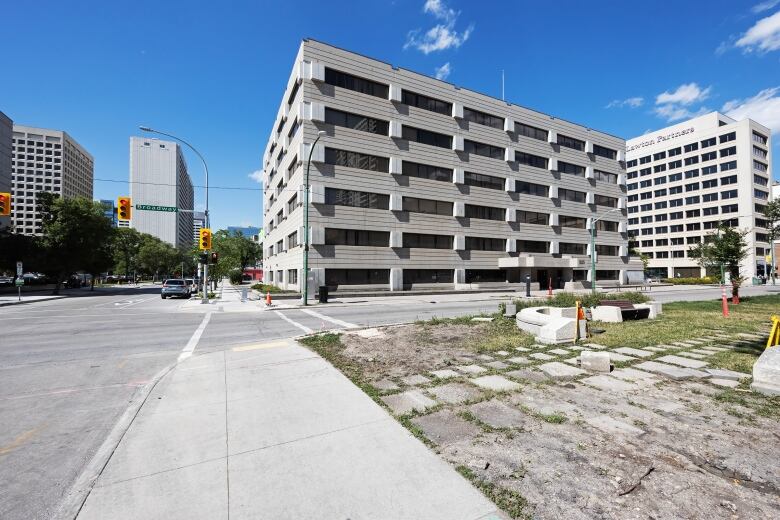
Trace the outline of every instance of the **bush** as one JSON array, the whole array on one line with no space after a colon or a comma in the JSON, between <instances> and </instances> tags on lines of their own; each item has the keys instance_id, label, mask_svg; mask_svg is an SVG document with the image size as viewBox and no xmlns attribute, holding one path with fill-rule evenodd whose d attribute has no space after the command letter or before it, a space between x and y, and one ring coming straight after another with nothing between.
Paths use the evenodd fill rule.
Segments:
<instances>
[{"instance_id":1,"label":"bush","mask_svg":"<svg viewBox=\"0 0 780 520\"><path fill-rule=\"evenodd\" d=\"M708 276L701 278L667 278L662 280L663 283L669 283L675 285L697 285L716 284L720 283L720 278L713 276Z\"/></svg>"},{"instance_id":2,"label":"bush","mask_svg":"<svg viewBox=\"0 0 780 520\"><path fill-rule=\"evenodd\" d=\"M242 273L238 272L231 272L229 275L230 283L234 285L240 285L242 282L243 278Z\"/></svg>"},{"instance_id":3,"label":"bush","mask_svg":"<svg viewBox=\"0 0 780 520\"><path fill-rule=\"evenodd\" d=\"M273 285L260 283L258 283L251 286L251 288L265 294L268 292L273 293L289 292L281 289Z\"/></svg>"},{"instance_id":4,"label":"bush","mask_svg":"<svg viewBox=\"0 0 780 520\"><path fill-rule=\"evenodd\" d=\"M524 308L540 306L563 307L574 307L579 299L583 307L591 307L598 306L602 300L626 300L632 303L644 303L651 300L648 296L642 293L638 292L596 293L581 293L559 292L551 298L545 299L521 300L514 300L518 310Z\"/></svg>"}]
</instances>

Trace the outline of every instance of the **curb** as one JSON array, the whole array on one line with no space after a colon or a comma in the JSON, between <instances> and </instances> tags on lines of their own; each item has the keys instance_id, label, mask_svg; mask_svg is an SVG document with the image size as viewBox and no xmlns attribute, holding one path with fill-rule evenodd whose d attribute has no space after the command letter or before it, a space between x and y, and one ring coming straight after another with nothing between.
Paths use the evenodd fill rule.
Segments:
<instances>
[{"instance_id":1,"label":"curb","mask_svg":"<svg viewBox=\"0 0 780 520\"><path fill-rule=\"evenodd\" d=\"M161 370L143 387L137 390L132 397L127 407L106 438L77 478L59 505L52 518L74 520L78 516L97 480L107 465L116 449L149 396L151 392L162 379L176 367L178 363L174 362Z\"/></svg>"},{"instance_id":2,"label":"curb","mask_svg":"<svg viewBox=\"0 0 780 520\"><path fill-rule=\"evenodd\" d=\"M22 305L43 302L67 298L67 295L61 295L57 296L54 296L43 299L29 301L25 301L5 302L0 303L0 307L10 306L15 305Z\"/></svg>"}]
</instances>

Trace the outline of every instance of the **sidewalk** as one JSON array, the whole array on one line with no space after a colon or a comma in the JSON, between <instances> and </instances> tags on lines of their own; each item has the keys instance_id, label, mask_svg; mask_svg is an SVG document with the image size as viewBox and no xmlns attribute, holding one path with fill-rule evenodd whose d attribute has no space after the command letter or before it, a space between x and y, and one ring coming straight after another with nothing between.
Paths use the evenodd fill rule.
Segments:
<instances>
[{"instance_id":1,"label":"sidewalk","mask_svg":"<svg viewBox=\"0 0 780 520\"><path fill-rule=\"evenodd\" d=\"M0 307L6 306L39 302L64 298L67 297L64 295L36 295L22 294L20 302L17 294L4 295L0 296Z\"/></svg>"},{"instance_id":2,"label":"sidewalk","mask_svg":"<svg viewBox=\"0 0 780 520\"><path fill-rule=\"evenodd\" d=\"M427 519L505 519L503 513L451 467L428 449L325 360L291 340L281 340L188 358L167 374L153 390L110 459L78 516L79 520L104 519L239 519Z\"/></svg>"}]
</instances>

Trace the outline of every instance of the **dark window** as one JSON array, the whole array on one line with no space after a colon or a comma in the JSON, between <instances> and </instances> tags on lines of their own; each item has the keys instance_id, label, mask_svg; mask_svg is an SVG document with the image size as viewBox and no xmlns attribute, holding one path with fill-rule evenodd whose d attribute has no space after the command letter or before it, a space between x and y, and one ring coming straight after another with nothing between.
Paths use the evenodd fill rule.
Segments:
<instances>
[{"instance_id":1,"label":"dark window","mask_svg":"<svg viewBox=\"0 0 780 520\"><path fill-rule=\"evenodd\" d=\"M596 244L596 251L598 255L609 256L619 256L619 247L617 246L606 245L600 244Z\"/></svg>"},{"instance_id":2,"label":"dark window","mask_svg":"<svg viewBox=\"0 0 780 520\"><path fill-rule=\"evenodd\" d=\"M598 170L594 170L594 175L596 180L604 182L613 184L617 184L618 179L618 175L616 174L605 172Z\"/></svg>"},{"instance_id":3,"label":"dark window","mask_svg":"<svg viewBox=\"0 0 780 520\"><path fill-rule=\"evenodd\" d=\"M612 160L616 159L617 155L617 151L604 147L594 144L593 147L593 151L594 155L601 156Z\"/></svg>"},{"instance_id":4,"label":"dark window","mask_svg":"<svg viewBox=\"0 0 780 520\"><path fill-rule=\"evenodd\" d=\"M586 219L581 217L577 217L565 215L559 215L559 224L561 227L565 227L585 229L586 227Z\"/></svg>"},{"instance_id":5,"label":"dark window","mask_svg":"<svg viewBox=\"0 0 780 520\"><path fill-rule=\"evenodd\" d=\"M732 141L736 139L736 133L734 132L730 132L730 133L719 136L719 141L721 144Z\"/></svg>"},{"instance_id":6,"label":"dark window","mask_svg":"<svg viewBox=\"0 0 780 520\"><path fill-rule=\"evenodd\" d=\"M506 272L501 270L488 270L466 269L465 276L465 283L506 282Z\"/></svg>"},{"instance_id":7,"label":"dark window","mask_svg":"<svg viewBox=\"0 0 780 520\"><path fill-rule=\"evenodd\" d=\"M685 172L685 178L688 179L694 178L699 176L699 170L689 170Z\"/></svg>"},{"instance_id":8,"label":"dark window","mask_svg":"<svg viewBox=\"0 0 780 520\"><path fill-rule=\"evenodd\" d=\"M521 123L517 122L515 124L515 129L517 134L532 138L538 140L547 141L548 137L548 132L545 130Z\"/></svg>"},{"instance_id":9,"label":"dark window","mask_svg":"<svg viewBox=\"0 0 780 520\"><path fill-rule=\"evenodd\" d=\"M358 77L326 67L325 72L325 83L362 93L386 99L388 98L388 86L380 83Z\"/></svg>"},{"instance_id":10,"label":"dark window","mask_svg":"<svg viewBox=\"0 0 780 520\"><path fill-rule=\"evenodd\" d=\"M715 173L718 171L716 165L711 165L713 166L706 166L701 168L702 175L706 175Z\"/></svg>"},{"instance_id":11,"label":"dark window","mask_svg":"<svg viewBox=\"0 0 780 520\"><path fill-rule=\"evenodd\" d=\"M325 163L328 164L382 172L389 172L389 159L385 157L380 157L357 152L350 151L331 148L325 148Z\"/></svg>"},{"instance_id":12,"label":"dark window","mask_svg":"<svg viewBox=\"0 0 780 520\"><path fill-rule=\"evenodd\" d=\"M653 168L653 172L656 173L666 171L666 165L664 164L658 164L660 165L655 165ZM675 161L672 163L670 163L670 169L681 166L681 164L674 165L674 163L680 163L680 161Z\"/></svg>"},{"instance_id":13,"label":"dark window","mask_svg":"<svg viewBox=\"0 0 780 520\"><path fill-rule=\"evenodd\" d=\"M453 249L453 237L445 235L409 233L403 232L403 247L408 248L446 249Z\"/></svg>"},{"instance_id":14,"label":"dark window","mask_svg":"<svg viewBox=\"0 0 780 520\"><path fill-rule=\"evenodd\" d=\"M723 185L736 184L737 182L737 175L730 175L732 176L722 177L720 180L720 184Z\"/></svg>"},{"instance_id":15,"label":"dark window","mask_svg":"<svg viewBox=\"0 0 780 520\"><path fill-rule=\"evenodd\" d=\"M516 222L521 223L533 224L540 225L547 225L549 222L549 214L530 211L518 210L516 213Z\"/></svg>"},{"instance_id":16,"label":"dark window","mask_svg":"<svg viewBox=\"0 0 780 520\"><path fill-rule=\"evenodd\" d=\"M402 138L424 144L445 148L452 148L452 136L407 126L402 126Z\"/></svg>"},{"instance_id":17,"label":"dark window","mask_svg":"<svg viewBox=\"0 0 780 520\"><path fill-rule=\"evenodd\" d=\"M404 160L402 164L402 174L406 176L422 178L434 180L452 182L452 177L453 173L452 169L445 168L437 166L421 164Z\"/></svg>"},{"instance_id":18,"label":"dark window","mask_svg":"<svg viewBox=\"0 0 780 520\"><path fill-rule=\"evenodd\" d=\"M717 187L718 183L718 179L711 179L703 181L702 182L702 189L712 188L713 187Z\"/></svg>"},{"instance_id":19,"label":"dark window","mask_svg":"<svg viewBox=\"0 0 780 520\"><path fill-rule=\"evenodd\" d=\"M453 269L403 269L403 284L428 283L454 283Z\"/></svg>"},{"instance_id":20,"label":"dark window","mask_svg":"<svg viewBox=\"0 0 780 520\"><path fill-rule=\"evenodd\" d=\"M469 140L464 140L464 151L468 153L496 159L504 159L504 148Z\"/></svg>"},{"instance_id":21,"label":"dark window","mask_svg":"<svg viewBox=\"0 0 780 520\"><path fill-rule=\"evenodd\" d=\"M694 191L698 190L700 185L697 181L696 183L690 183L685 185L685 191L687 192Z\"/></svg>"},{"instance_id":22,"label":"dark window","mask_svg":"<svg viewBox=\"0 0 780 520\"><path fill-rule=\"evenodd\" d=\"M572 243L564 242L559 243L559 254L572 254L585 255L587 251L587 247L586 244Z\"/></svg>"},{"instance_id":23,"label":"dark window","mask_svg":"<svg viewBox=\"0 0 780 520\"><path fill-rule=\"evenodd\" d=\"M702 153L701 157L701 161L703 162L707 161L714 160L717 158L717 153L714 151L710 152Z\"/></svg>"},{"instance_id":24,"label":"dark window","mask_svg":"<svg viewBox=\"0 0 780 520\"><path fill-rule=\"evenodd\" d=\"M348 190L332 188L325 188L325 204L385 210L389 209L389 195Z\"/></svg>"},{"instance_id":25,"label":"dark window","mask_svg":"<svg viewBox=\"0 0 780 520\"><path fill-rule=\"evenodd\" d=\"M684 162L686 166L688 166L693 164L697 164L699 161L699 157L697 156L694 156L686 158Z\"/></svg>"},{"instance_id":26,"label":"dark window","mask_svg":"<svg viewBox=\"0 0 780 520\"><path fill-rule=\"evenodd\" d=\"M653 155L653 160L655 161L660 160L666 158L666 152L659 152L654 154Z\"/></svg>"},{"instance_id":27,"label":"dark window","mask_svg":"<svg viewBox=\"0 0 780 520\"><path fill-rule=\"evenodd\" d=\"M374 285L389 284L390 269L337 269L325 268L326 286L336 288L341 285Z\"/></svg>"},{"instance_id":28,"label":"dark window","mask_svg":"<svg viewBox=\"0 0 780 520\"><path fill-rule=\"evenodd\" d=\"M516 246L517 252L538 253L549 253L549 242L542 241L520 240L516 240Z\"/></svg>"},{"instance_id":29,"label":"dark window","mask_svg":"<svg viewBox=\"0 0 780 520\"><path fill-rule=\"evenodd\" d=\"M652 159L650 155L642 157L639 160L639 164L645 164L651 162Z\"/></svg>"},{"instance_id":30,"label":"dark window","mask_svg":"<svg viewBox=\"0 0 780 520\"><path fill-rule=\"evenodd\" d=\"M564 188L559 188L558 193L558 197L560 200L564 200L584 203L586 199L586 195L585 192L578 191Z\"/></svg>"},{"instance_id":31,"label":"dark window","mask_svg":"<svg viewBox=\"0 0 780 520\"><path fill-rule=\"evenodd\" d=\"M684 152L687 153L698 150L698 143L690 143L692 144L685 145L684 148Z\"/></svg>"},{"instance_id":32,"label":"dark window","mask_svg":"<svg viewBox=\"0 0 780 520\"><path fill-rule=\"evenodd\" d=\"M637 164L638 164L636 159L635 159L627 162L626 165L627 168L631 168L637 166Z\"/></svg>"},{"instance_id":33,"label":"dark window","mask_svg":"<svg viewBox=\"0 0 780 520\"><path fill-rule=\"evenodd\" d=\"M719 153L721 158L726 157L733 155L736 155L737 151L735 146L734 146L726 148L722 149L721 149Z\"/></svg>"},{"instance_id":34,"label":"dark window","mask_svg":"<svg viewBox=\"0 0 780 520\"><path fill-rule=\"evenodd\" d=\"M505 209L485 206L466 204L465 207L465 217L472 218L490 220L496 220L500 221L505 219Z\"/></svg>"},{"instance_id":35,"label":"dark window","mask_svg":"<svg viewBox=\"0 0 780 520\"><path fill-rule=\"evenodd\" d=\"M547 197L549 193L549 188L545 185L541 185L524 181L516 181L515 188L516 193Z\"/></svg>"},{"instance_id":36,"label":"dark window","mask_svg":"<svg viewBox=\"0 0 780 520\"><path fill-rule=\"evenodd\" d=\"M491 189L502 190L505 188L505 179L500 177L476 173L468 171L464 173L464 184L466 185Z\"/></svg>"},{"instance_id":37,"label":"dark window","mask_svg":"<svg viewBox=\"0 0 780 520\"><path fill-rule=\"evenodd\" d=\"M585 141L580 140L560 134L558 134L557 139L557 144L566 147L582 151L584 151L585 147Z\"/></svg>"},{"instance_id":38,"label":"dark window","mask_svg":"<svg viewBox=\"0 0 780 520\"><path fill-rule=\"evenodd\" d=\"M618 199L614 197L604 196L606 195L595 194L595 204L599 206L613 207L617 207Z\"/></svg>"},{"instance_id":39,"label":"dark window","mask_svg":"<svg viewBox=\"0 0 780 520\"><path fill-rule=\"evenodd\" d=\"M355 114L332 109L325 107L325 122L333 125L381 135L388 135L389 122Z\"/></svg>"},{"instance_id":40,"label":"dark window","mask_svg":"<svg viewBox=\"0 0 780 520\"><path fill-rule=\"evenodd\" d=\"M390 232L382 231L360 230L348 229L325 228L325 245L332 245L361 246L384 247L389 247Z\"/></svg>"},{"instance_id":41,"label":"dark window","mask_svg":"<svg viewBox=\"0 0 780 520\"><path fill-rule=\"evenodd\" d=\"M602 220L598 220L596 223L596 230L600 231L611 232L618 232L618 222L614 221Z\"/></svg>"},{"instance_id":42,"label":"dark window","mask_svg":"<svg viewBox=\"0 0 780 520\"><path fill-rule=\"evenodd\" d=\"M701 148L705 148L716 145L716 139L717 138L713 137L701 141Z\"/></svg>"},{"instance_id":43,"label":"dark window","mask_svg":"<svg viewBox=\"0 0 780 520\"><path fill-rule=\"evenodd\" d=\"M449 202L427 199L407 197L403 197L403 210L411 212L420 213L444 215L452 216L453 212L453 203Z\"/></svg>"},{"instance_id":44,"label":"dark window","mask_svg":"<svg viewBox=\"0 0 780 520\"><path fill-rule=\"evenodd\" d=\"M463 112L465 120L479 124L488 126L499 129L503 129L504 119L487 113L464 107Z\"/></svg>"},{"instance_id":45,"label":"dark window","mask_svg":"<svg viewBox=\"0 0 780 520\"><path fill-rule=\"evenodd\" d=\"M296 81L294 84L290 94L287 100L287 104L290 105L292 104L296 97L301 83L300 83Z\"/></svg>"},{"instance_id":46,"label":"dark window","mask_svg":"<svg viewBox=\"0 0 780 520\"><path fill-rule=\"evenodd\" d=\"M573 175L584 176L585 172L585 167L561 161L558 161L558 171L562 173L573 174Z\"/></svg>"},{"instance_id":47,"label":"dark window","mask_svg":"<svg viewBox=\"0 0 780 520\"><path fill-rule=\"evenodd\" d=\"M544 157L534 155L523 152L515 151L515 161L522 164L534 167L547 169L548 165L548 159Z\"/></svg>"},{"instance_id":48,"label":"dark window","mask_svg":"<svg viewBox=\"0 0 780 520\"><path fill-rule=\"evenodd\" d=\"M468 250L495 251L504 251L505 247L505 239L482 237L477 237L465 236L465 249Z\"/></svg>"},{"instance_id":49,"label":"dark window","mask_svg":"<svg viewBox=\"0 0 780 520\"><path fill-rule=\"evenodd\" d=\"M402 102L405 104L426 110L446 115L452 115L452 104L430 97L405 90L402 90Z\"/></svg>"}]
</instances>

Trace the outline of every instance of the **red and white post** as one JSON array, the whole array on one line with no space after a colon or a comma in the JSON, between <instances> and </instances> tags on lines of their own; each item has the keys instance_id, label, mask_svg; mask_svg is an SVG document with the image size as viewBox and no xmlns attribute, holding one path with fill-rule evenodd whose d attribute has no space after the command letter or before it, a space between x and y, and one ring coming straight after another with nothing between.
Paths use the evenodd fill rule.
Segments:
<instances>
[{"instance_id":1,"label":"red and white post","mask_svg":"<svg viewBox=\"0 0 780 520\"><path fill-rule=\"evenodd\" d=\"M728 301L727 299L725 285L722 285L722 308L723 316L725 317L729 317L729 312Z\"/></svg>"}]
</instances>

